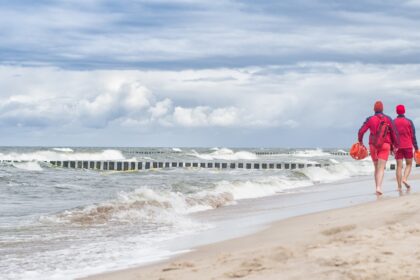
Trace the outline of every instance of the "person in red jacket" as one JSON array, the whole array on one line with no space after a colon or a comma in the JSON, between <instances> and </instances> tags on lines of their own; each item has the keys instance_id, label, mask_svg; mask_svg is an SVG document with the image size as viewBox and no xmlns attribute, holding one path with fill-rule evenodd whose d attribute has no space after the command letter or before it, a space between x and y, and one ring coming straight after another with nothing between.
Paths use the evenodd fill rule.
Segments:
<instances>
[{"instance_id":1,"label":"person in red jacket","mask_svg":"<svg viewBox=\"0 0 420 280\"><path fill-rule=\"evenodd\" d=\"M358 132L358 141L363 145L363 137L366 131L370 129L369 144L370 152L375 171L374 175L377 195L382 195L382 183L387 160L392 149L398 147L397 138L392 120L390 117L383 114L383 104L380 100L374 103L374 109L375 115L368 117ZM378 137L380 131L384 131L384 135ZM385 125L388 129L383 130ZM376 140L380 138L380 141Z\"/></svg>"},{"instance_id":2,"label":"person in red jacket","mask_svg":"<svg viewBox=\"0 0 420 280\"><path fill-rule=\"evenodd\" d=\"M414 154L413 153L413 147L417 152L418 148L415 129L413 122L409 119L405 117L405 109L404 105L399 105L395 108L398 116L394 119L394 125L396 129L399 136L399 140L400 144L398 149L395 155L395 159L397 160L397 165L396 174L398 186L398 190L401 190L403 183L409 190L408 178L410 174L412 166ZM403 159L405 159L406 167L404 171L404 176L402 171L403 167Z\"/></svg>"}]
</instances>

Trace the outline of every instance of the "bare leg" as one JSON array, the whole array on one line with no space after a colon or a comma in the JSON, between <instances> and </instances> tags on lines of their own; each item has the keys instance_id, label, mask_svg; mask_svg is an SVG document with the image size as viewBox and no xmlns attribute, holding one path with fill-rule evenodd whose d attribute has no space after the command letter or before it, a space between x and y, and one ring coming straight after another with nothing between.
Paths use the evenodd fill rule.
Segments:
<instances>
[{"instance_id":1,"label":"bare leg","mask_svg":"<svg viewBox=\"0 0 420 280\"><path fill-rule=\"evenodd\" d=\"M377 167L375 177L376 175L376 194L378 195L382 195L382 185L384 174L385 167L386 165L386 161L381 159L378 159Z\"/></svg>"},{"instance_id":2,"label":"bare leg","mask_svg":"<svg viewBox=\"0 0 420 280\"><path fill-rule=\"evenodd\" d=\"M403 160L397 160L396 177L397 180L398 190L401 190L402 188L402 174L403 164Z\"/></svg>"},{"instance_id":3,"label":"bare leg","mask_svg":"<svg viewBox=\"0 0 420 280\"><path fill-rule=\"evenodd\" d=\"M408 183L408 178L411 172L413 159L406 159L406 166L404 172L404 176L402 178L402 182L406 187L408 190L410 187L410 185Z\"/></svg>"},{"instance_id":4,"label":"bare leg","mask_svg":"<svg viewBox=\"0 0 420 280\"><path fill-rule=\"evenodd\" d=\"M378 161L373 161L374 168L374 172L375 186L377 186L377 173L378 165Z\"/></svg>"}]
</instances>

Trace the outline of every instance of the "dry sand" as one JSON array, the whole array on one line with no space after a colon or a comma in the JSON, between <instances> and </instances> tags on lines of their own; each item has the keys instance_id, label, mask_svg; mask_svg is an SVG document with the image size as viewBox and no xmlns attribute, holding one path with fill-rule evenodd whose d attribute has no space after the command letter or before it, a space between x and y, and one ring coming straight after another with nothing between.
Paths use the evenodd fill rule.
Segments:
<instances>
[{"instance_id":1,"label":"dry sand","mask_svg":"<svg viewBox=\"0 0 420 280\"><path fill-rule=\"evenodd\" d=\"M406 194L398 198L380 198L376 202L340 209L291 218L275 223L265 230L255 234L198 248L195 252L189 253L169 261L154 265L108 273L91 277L87 279L145 279L149 280L246 279L399 279L420 279L420 194ZM417 174L411 179L420 179Z\"/></svg>"}]
</instances>

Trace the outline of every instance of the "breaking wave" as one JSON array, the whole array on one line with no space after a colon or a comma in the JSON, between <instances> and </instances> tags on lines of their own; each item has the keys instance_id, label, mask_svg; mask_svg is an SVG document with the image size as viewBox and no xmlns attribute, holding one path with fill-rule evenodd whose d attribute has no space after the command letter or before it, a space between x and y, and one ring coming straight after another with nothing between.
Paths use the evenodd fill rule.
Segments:
<instances>
[{"instance_id":1,"label":"breaking wave","mask_svg":"<svg viewBox=\"0 0 420 280\"><path fill-rule=\"evenodd\" d=\"M317 148L319 149L309 150L304 150L300 151L300 150L294 152L292 155L298 157L326 157L331 156L331 154L323 151L324 150Z\"/></svg>"},{"instance_id":2,"label":"breaking wave","mask_svg":"<svg viewBox=\"0 0 420 280\"><path fill-rule=\"evenodd\" d=\"M165 191L158 191L144 187L131 192L121 192L116 199L105 202L69 210L63 212L52 216L42 217L41 221L48 222L68 223L70 224L85 225L115 223L133 223L163 225L175 225L179 223L179 218L189 213L217 208L225 205L233 201L233 196L228 193L213 193L201 192L188 195L177 192Z\"/></svg>"},{"instance_id":3,"label":"breaking wave","mask_svg":"<svg viewBox=\"0 0 420 280\"><path fill-rule=\"evenodd\" d=\"M235 152L232 150L225 148L220 149L216 148L212 148L213 152L209 153L198 153L194 149L190 155L205 160L254 160L258 159L257 154L246 151L241 151Z\"/></svg>"},{"instance_id":4,"label":"breaking wave","mask_svg":"<svg viewBox=\"0 0 420 280\"><path fill-rule=\"evenodd\" d=\"M74 160L99 160L125 160L125 158L121 151L109 149L98 152L75 152L77 153L66 151L38 151L27 153L19 153L15 152L5 153L0 153L0 160L3 161L51 161Z\"/></svg>"},{"instance_id":5,"label":"breaking wave","mask_svg":"<svg viewBox=\"0 0 420 280\"><path fill-rule=\"evenodd\" d=\"M71 153L75 151L74 150L70 148L53 148L52 150L56 151L61 152Z\"/></svg>"},{"instance_id":6,"label":"breaking wave","mask_svg":"<svg viewBox=\"0 0 420 280\"><path fill-rule=\"evenodd\" d=\"M356 176L361 176L371 174L373 171L373 165L368 161L363 161L359 163L345 162L338 163L338 161L335 162L339 164L336 164L326 167L321 168L311 167L296 171L303 174L310 180L314 183L328 183L341 180L347 179Z\"/></svg>"},{"instance_id":7,"label":"breaking wave","mask_svg":"<svg viewBox=\"0 0 420 280\"><path fill-rule=\"evenodd\" d=\"M43 171L43 169L39 164L38 162L24 162L22 163L13 163L13 166L19 169L30 171Z\"/></svg>"},{"instance_id":8,"label":"breaking wave","mask_svg":"<svg viewBox=\"0 0 420 280\"><path fill-rule=\"evenodd\" d=\"M369 161L355 163L346 162L321 168L313 167L292 171L283 174L269 175L246 180L223 180L213 183L209 183L208 186L199 188L192 185L186 185L182 187L173 188L155 189L145 186L130 192L120 192L115 199L100 203L70 210L54 215L52 221L82 225L116 223L158 223L172 225L178 222L173 215L181 217L191 213L213 209L234 203L239 200L271 196L295 190L299 188L308 187L321 183L327 183L345 179L355 176L371 174L373 167Z\"/></svg>"}]
</instances>

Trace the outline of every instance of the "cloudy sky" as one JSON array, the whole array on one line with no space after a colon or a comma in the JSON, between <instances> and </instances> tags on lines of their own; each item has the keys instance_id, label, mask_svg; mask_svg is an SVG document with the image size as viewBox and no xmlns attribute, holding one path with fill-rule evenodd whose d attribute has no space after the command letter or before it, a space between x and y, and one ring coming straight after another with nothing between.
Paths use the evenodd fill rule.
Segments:
<instances>
[{"instance_id":1,"label":"cloudy sky","mask_svg":"<svg viewBox=\"0 0 420 280\"><path fill-rule=\"evenodd\" d=\"M158 0L114 1L106 0L0 1L0 145L85 146L156 146L299 147L348 147L355 141L358 128L372 111L373 104L377 99L383 100L387 114L395 117L394 106L401 103L407 106L407 114L420 129L420 11L420 0L367 0L363 1L313 0L256 1L234 0Z\"/></svg>"}]
</instances>

